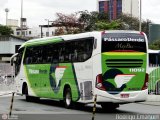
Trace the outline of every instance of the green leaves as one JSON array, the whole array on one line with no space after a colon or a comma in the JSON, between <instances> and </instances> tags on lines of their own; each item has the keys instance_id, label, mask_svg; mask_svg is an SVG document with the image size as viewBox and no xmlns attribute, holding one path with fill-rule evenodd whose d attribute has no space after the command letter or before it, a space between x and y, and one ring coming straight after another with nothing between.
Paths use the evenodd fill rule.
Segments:
<instances>
[{"instance_id":1,"label":"green leaves","mask_svg":"<svg viewBox=\"0 0 160 120\"><path fill-rule=\"evenodd\" d=\"M117 21L110 21L107 13L90 12L87 11L81 11L80 10L79 15L80 13L79 22L81 22L85 25L84 26L82 31L86 31L101 30L109 30L118 29L119 26L120 28L120 23Z\"/></svg>"},{"instance_id":2,"label":"green leaves","mask_svg":"<svg viewBox=\"0 0 160 120\"><path fill-rule=\"evenodd\" d=\"M154 42L149 44L149 48L151 49L158 50L160 49L160 40L158 40L154 41Z\"/></svg>"},{"instance_id":3,"label":"green leaves","mask_svg":"<svg viewBox=\"0 0 160 120\"><path fill-rule=\"evenodd\" d=\"M0 25L0 35L9 35L13 33L13 31L10 27L6 26Z\"/></svg>"},{"instance_id":4,"label":"green leaves","mask_svg":"<svg viewBox=\"0 0 160 120\"><path fill-rule=\"evenodd\" d=\"M119 21L121 25L120 25L119 29L126 30L126 29L139 31L139 18L137 18L127 14L123 14L119 16L118 21ZM149 32L149 24L151 23L153 23L149 20L144 21L146 20L142 20L142 31L146 33L147 37L149 35L148 30Z\"/></svg>"},{"instance_id":5,"label":"green leaves","mask_svg":"<svg viewBox=\"0 0 160 120\"><path fill-rule=\"evenodd\" d=\"M56 24L62 26L58 26L57 30L56 30L58 35L61 34L73 34L77 33L93 31L100 30L137 30L138 32L139 28L139 18L132 17L131 15L123 14L119 16L117 20L110 20L109 18L109 14L107 13L101 13L94 11L90 12L86 10L84 11L80 11L76 13L68 15L60 13L57 13L57 17ZM142 21L142 31L146 33L148 35L149 28L148 26L151 21L149 20L145 21Z\"/></svg>"},{"instance_id":6,"label":"green leaves","mask_svg":"<svg viewBox=\"0 0 160 120\"><path fill-rule=\"evenodd\" d=\"M98 30L110 30L119 29L117 28L121 25L117 22L115 21L108 22L98 21L96 24L97 31Z\"/></svg>"}]
</instances>

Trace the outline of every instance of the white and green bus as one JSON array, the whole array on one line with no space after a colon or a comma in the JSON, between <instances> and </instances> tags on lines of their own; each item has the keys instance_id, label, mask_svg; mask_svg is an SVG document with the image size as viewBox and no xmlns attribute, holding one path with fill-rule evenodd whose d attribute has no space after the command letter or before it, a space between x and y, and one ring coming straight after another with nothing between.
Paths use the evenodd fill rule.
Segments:
<instances>
[{"instance_id":1,"label":"white and green bus","mask_svg":"<svg viewBox=\"0 0 160 120\"><path fill-rule=\"evenodd\" d=\"M148 51L149 57L149 71L148 69L149 73L149 80L148 89L148 93L151 94L160 95L160 50L153 50L149 49Z\"/></svg>"},{"instance_id":2,"label":"white and green bus","mask_svg":"<svg viewBox=\"0 0 160 120\"><path fill-rule=\"evenodd\" d=\"M47 98L56 99L60 101L63 101L66 107L70 107L73 102L85 103L85 104L94 102L94 96L97 95L97 103L101 105L103 109L116 108L121 104L132 102L137 102L145 100L148 92L147 86L148 78L147 70L148 58L147 52L148 48L146 35L144 33L135 31L104 31L102 32L91 32L71 35L57 36L49 38L36 39L25 42L20 48L17 54L12 57L12 61L16 57L15 68L15 79L16 83L17 93L26 95L26 100L30 100L34 97L43 98Z\"/></svg>"}]
</instances>

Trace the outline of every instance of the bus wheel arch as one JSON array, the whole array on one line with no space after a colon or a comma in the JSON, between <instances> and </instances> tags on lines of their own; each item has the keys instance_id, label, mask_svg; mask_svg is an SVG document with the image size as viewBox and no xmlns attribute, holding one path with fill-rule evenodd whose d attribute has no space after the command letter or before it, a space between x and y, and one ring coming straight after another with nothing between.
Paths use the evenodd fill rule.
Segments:
<instances>
[{"instance_id":1,"label":"bus wheel arch","mask_svg":"<svg viewBox=\"0 0 160 120\"><path fill-rule=\"evenodd\" d=\"M22 88L22 94L25 95L26 101L28 102L32 101L32 97L28 95L28 86L26 82L24 82Z\"/></svg>"},{"instance_id":2,"label":"bus wheel arch","mask_svg":"<svg viewBox=\"0 0 160 120\"><path fill-rule=\"evenodd\" d=\"M67 108L71 108L73 102L72 101L72 94L70 85L66 84L64 87L63 94L63 102L65 107Z\"/></svg>"},{"instance_id":3,"label":"bus wheel arch","mask_svg":"<svg viewBox=\"0 0 160 120\"><path fill-rule=\"evenodd\" d=\"M26 82L24 82L22 86L22 94L24 95L28 95L28 87Z\"/></svg>"}]
</instances>

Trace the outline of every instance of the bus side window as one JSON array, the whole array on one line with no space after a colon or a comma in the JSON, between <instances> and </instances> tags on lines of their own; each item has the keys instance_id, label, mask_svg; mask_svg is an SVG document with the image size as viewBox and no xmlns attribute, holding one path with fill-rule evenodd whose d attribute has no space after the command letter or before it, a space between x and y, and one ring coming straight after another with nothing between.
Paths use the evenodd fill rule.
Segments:
<instances>
[{"instance_id":1,"label":"bus side window","mask_svg":"<svg viewBox=\"0 0 160 120\"><path fill-rule=\"evenodd\" d=\"M74 49L73 57L73 61L77 61L78 55L77 51L78 50Z\"/></svg>"},{"instance_id":2,"label":"bus side window","mask_svg":"<svg viewBox=\"0 0 160 120\"><path fill-rule=\"evenodd\" d=\"M48 56L47 59L47 63L50 63L52 61L52 57L50 56Z\"/></svg>"},{"instance_id":3,"label":"bus side window","mask_svg":"<svg viewBox=\"0 0 160 120\"><path fill-rule=\"evenodd\" d=\"M60 43L59 46L59 62L64 62L65 58L65 48L64 43Z\"/></svg>"},{"instance_id":4,"label":"bus side window","mask_svg":"<svg viewBox=\"0 0 160 120\"><path fill-rule=\"evenodd\" d=\"M51 45L44 45L42 49L44 51L42 53L44 54L38 56L42 56L43 62L41 63L46 64L47 64L51 62L52 58L51 53L52 50Z\"/></svg>"},{"instance_id":5,"label":"bus side window","mask_svg":"<svg viewBox=\"0 0 160 120\"><path fill-rule=\"evenodd\" d=\"M150 52L149 57L149 66L151 67L155 66L159 66L160 64L160 55L158 54L151 54Z\"/></svg>"},{"instance_id":6,"label":"bus side window","mask_svg":"<svg viewBox=\"0 0 160 120\"><path fill-rule=\"evenodd\" d=\"M59 60L59 54L57 46L56 45L54 46L53 47L52 60L51 62L53 63L57 63Z\"/></svg>"},{"instance_id":7,"label":"bus side window","mask_svg":"<svg viewBox=\"0 0 160 120\"><path fill-rule=\"evenodd\" d=\"M29 64L30 62L30 57L26 54L28 54L28 48L26 48L25 55L24 59L23 64Z\"/></svg>"},{"instance_id":8,"label":"bus side window","mask_svg":"<svg viewBox=\"0 0 160 120\"><path fill-rule=\"evenodd\" d=\"M31 47L27 47L26 50L24 58L23 64L32 64L33 62L33 56L32 58L33 54L32 56L33 52L33 49Z\"/></svg>"},{"instance_id":9,"label":"bus side window","mask_svg":"<svg viewBox=\"0 0 160 120\"><path fill-rule=\"evenodd\" d=\"M37 64L42 64L43 62L42 56L43 54L43 46L38 46L37 49Z\"/></svg>"},{"instance_id":10,"label":"bus side window","mask_svg":"<svg viewBox=\"0 0 160 120\"><path fill-rule=\"evenodd\" d=\"M25 64L27 64L31 63L31 58L29 57L28 56L25 60Z\"/></svg>"},{"instance_id":11,"label":"bus side window","mask_svg":"<svg viewBox=\"0 0 160 120\"><path fill-rule=\"evenodd\" d=\"M15 75L19 75L18 74L20 70L21 63L23 54L24 48L21 48L18 52L18 53L17 57L16 62Z\"/></svg>"},{"instance_id":12,"label":"bus side window","mask_svg":"<svg viewBox=\"0 0 160 120\"><path fill-rule=\"evenodd\" d=\"M77 41L77 43L76 47L78 51L77 52L78 56L77 54L78 58L77 61L80 62L81 62L85 61L91 57L93 49L93 44L94 38L84 38L84 39Z\"/></svg>"}]
</instances>

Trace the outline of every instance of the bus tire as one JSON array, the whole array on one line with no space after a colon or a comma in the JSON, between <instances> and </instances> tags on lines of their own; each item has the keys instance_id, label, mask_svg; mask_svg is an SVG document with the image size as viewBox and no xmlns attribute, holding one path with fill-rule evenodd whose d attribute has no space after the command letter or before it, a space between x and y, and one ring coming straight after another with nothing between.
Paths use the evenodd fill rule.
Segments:
<instances>
[{"instance_id":1,"label":"bus tire","mask_svg":"<svg viewBox=\"0 0 160 120\"><path fill-rule=\"evenodd\" d=\"M116 104L112 103L102 103L101 106L104 111L111 112L115 110L115 109L119 107L119 104L114 103Z\"/></svg>"},{"instance_id":2,"label":"bus tire","mask_svg":"<svg viewBox=\"0 0 160 120\"><path fill-rule=\"evenodd\" d=\"M28 86L26 85L25 89L25 93L26 101L29 102L35 101L36 102L40 100L40 98L38 97L29 96L28 93Z\"/></svg>"},{"instance_id":3,"label":"bus tire","mask_svg":"<svg viewBox=\"0 0 160 120\"><path fill-rule=\"evenodd\" d=\"M64 106L67 108L71 108L72 104L72 97L71 88L66 88L64 91L64 98L63 96Z\"/></svg>"},{"instance_id":4,"label":"bus tire","mask_svg":"<svg viewBox=\"0 0 160 120\"><path fill-rule=\"evenodd\" d=\"M28 86L26 85L24 89L25 89L25 94L24 92L26 100L27 102L31 101L31 98L28 94Z\"/></svg>"}]
</instances>

